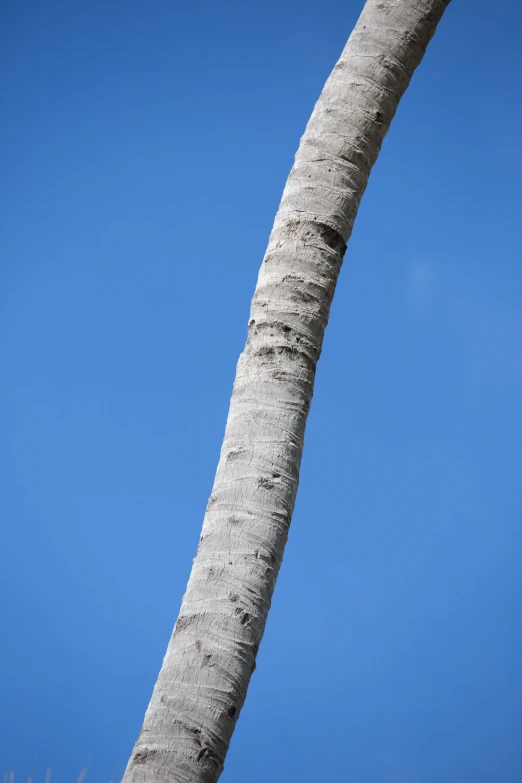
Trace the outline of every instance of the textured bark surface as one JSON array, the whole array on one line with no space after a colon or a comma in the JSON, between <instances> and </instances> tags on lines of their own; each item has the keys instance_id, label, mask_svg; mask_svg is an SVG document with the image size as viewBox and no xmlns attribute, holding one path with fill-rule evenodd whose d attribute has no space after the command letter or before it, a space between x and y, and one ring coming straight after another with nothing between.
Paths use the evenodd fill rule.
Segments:
<instances>
[{"instance_id":1,"label":"textured bark surface","mask_svg":"<svg viewBox=\"0 0 522 783\"><path fill-rule=\"evenodd\" d=\"M240 357L219 464L188 586L148 710L124 777L124 783L213 783L220 775L234 726L244 701L264 628L287 537L297 489L305 425L312 397L315 372L335 286L357 210L370 173L399 102L450 0L369 0L313 111L286 185L261 268L252 304L246 346Z\"/></svg>"}]
</instances>

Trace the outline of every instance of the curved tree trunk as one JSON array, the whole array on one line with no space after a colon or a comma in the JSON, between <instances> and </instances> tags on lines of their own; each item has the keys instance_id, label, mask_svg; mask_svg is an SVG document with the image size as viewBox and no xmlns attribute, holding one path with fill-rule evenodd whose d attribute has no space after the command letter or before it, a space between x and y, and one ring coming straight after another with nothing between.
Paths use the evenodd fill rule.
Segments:
<instances>
[{"instance_id":1,"label":"curved tree trunk","mask_svg":"<svg viewBox=\"0 0 522 783\"><path fill-rule=\"evenodd\" d=\"M302 140L286 185L261 268L252 304L246 346L239 360L219 464L187 590L142 727L124 777L124 783L214 783L220 775L235 723L242 707L264 629L296 497L305 426L313 391L314 378L335 286L357 210L371 170L400 100L450 0L368 0L355 28L316 105Z\"/></svg>"}]
</instances>

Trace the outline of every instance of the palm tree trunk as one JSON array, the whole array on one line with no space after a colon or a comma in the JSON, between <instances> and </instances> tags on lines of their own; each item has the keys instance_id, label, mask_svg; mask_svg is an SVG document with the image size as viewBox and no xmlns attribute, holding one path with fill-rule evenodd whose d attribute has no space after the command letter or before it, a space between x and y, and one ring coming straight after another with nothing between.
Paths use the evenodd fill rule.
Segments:
<instances>
[{"instance_id":1,"label":"palm tree trunk","mask_svg":"<svg viewBox=\"0 0 522 783\"><path fill-rule=\"evenodd\" d=\"M138 739L122 783L214 783L220 775L233 730L244 701L263 633L292 515L297 489L305 425L312 397L315 372L334 291L349 236L371 170L400 100L450 0L368 0L355 28L314 109L290 172L259 275L251 307L246 346L239 360L219 464L187 590Z\"/></svg>"}]
</instances>

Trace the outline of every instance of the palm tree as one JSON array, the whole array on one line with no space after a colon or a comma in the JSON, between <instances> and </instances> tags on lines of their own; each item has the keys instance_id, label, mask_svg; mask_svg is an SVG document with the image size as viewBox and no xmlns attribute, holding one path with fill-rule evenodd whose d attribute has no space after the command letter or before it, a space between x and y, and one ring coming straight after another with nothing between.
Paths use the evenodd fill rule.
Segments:
<instances>
[{"instance_id":1,"label":"palm tree","mask_svg":"<svg viewBox=\"0 0 522 783\"><path fill-rule=\"evenodd\" d=\"M306 420L312 398L315 373L334 290L361 197L398 104L450 0L367 0L359 19L314 108L285 187L253 297L245 349L239 359L221 455L187 589L142 728L125 772L124 783L213 783L218 779L256 660L286 542L296 496Z\"/></svg>"}]
</instances>

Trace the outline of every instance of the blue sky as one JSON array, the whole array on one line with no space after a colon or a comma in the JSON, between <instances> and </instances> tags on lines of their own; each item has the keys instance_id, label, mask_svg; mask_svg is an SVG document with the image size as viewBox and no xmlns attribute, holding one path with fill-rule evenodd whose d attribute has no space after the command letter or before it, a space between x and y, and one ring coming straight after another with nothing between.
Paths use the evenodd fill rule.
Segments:
<instances>
[{"instance_id":1,"label":"blue sky","mask_svg":"<svg viewBox=\"0 0 522 783\"><path fill-rule=\"evenodd\" d=\"M283 185L311 109L360 11L362 2L267 0L263 3L72 2L20 3L2 3L2 172L0 270L0 496L2 528L0 683L0 769L40 782L51 766L53 783L73 783L86 765L86 783L118 782L138 731L185 588L219 452L237 358L245 340L250 298ZM522 778L522 623L522 482L522 325L520 96L522 69L519 2L453 1L401 105L365 194L341 276L318 370L293 526L258 663L222 777L224 783L355 781L359 783L518 783Z\"/></svg>"}]
</instances>

